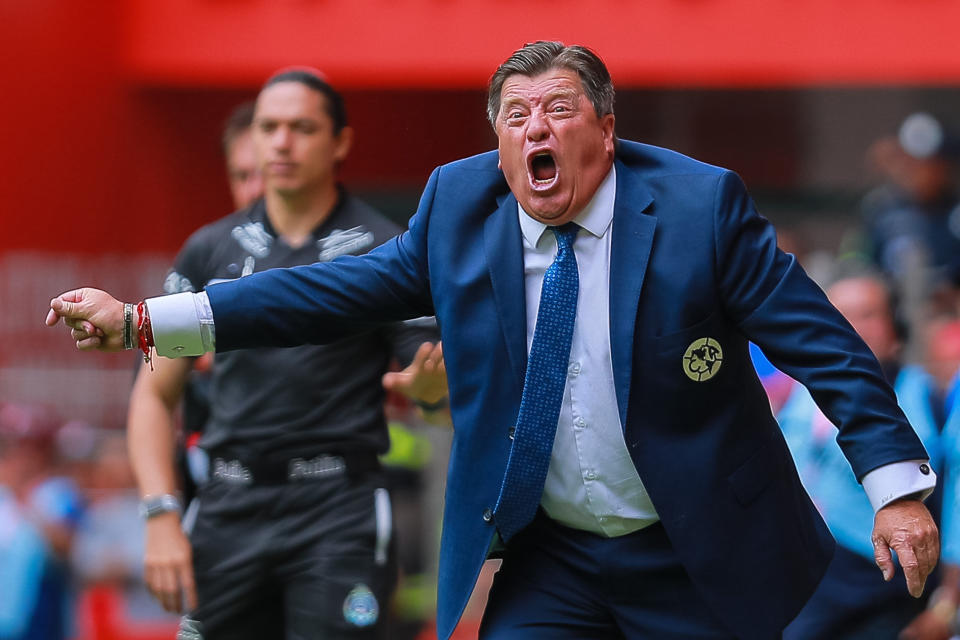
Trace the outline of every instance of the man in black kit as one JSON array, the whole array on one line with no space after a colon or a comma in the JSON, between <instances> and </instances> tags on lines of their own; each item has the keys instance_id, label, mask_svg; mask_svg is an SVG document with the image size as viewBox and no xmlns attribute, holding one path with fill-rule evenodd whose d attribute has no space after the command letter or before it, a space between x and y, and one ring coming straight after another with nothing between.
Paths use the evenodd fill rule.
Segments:
<instances>
[{"instance_id":1,"label":"man in black kit","mask_svg":"<svg viewBox=\"0 0 960 640\"><path fill-rule=\"evenodd\" d=\"M178 639L377 638L384 632L388 600L396 578L391 532L392 514L376 456L388 448L381 379L393 357L414 369L439 360L434 324L371 326L365 334L326 346L249 350L217 355L212 382L211 415L200 443L210 456L210 482L201 490L189 540L181 528L173 460L174 416L193 359L154 360L155 371L141 370L132 392L128 424L130 454L143 500L140 508L147 521L145 577L149 590L171 611L187 610ZM265 187L264 198L195 232L185 244L164 284L167 292L200 290L208 284L268 269L331 260L339 255L363 253L400 232L397 226L345 192L335 177L349 151L352 138L341 96L314 72L288 69L268 79L257 100L252 132ZM425 403L436 402L445 390L413 383L406 389Z\"/></svg>"}]
</instances>

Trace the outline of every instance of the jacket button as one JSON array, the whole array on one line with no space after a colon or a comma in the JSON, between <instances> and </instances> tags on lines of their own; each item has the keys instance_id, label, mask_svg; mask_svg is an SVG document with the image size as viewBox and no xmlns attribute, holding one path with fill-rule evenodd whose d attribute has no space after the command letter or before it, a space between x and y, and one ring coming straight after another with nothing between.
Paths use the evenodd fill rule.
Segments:
<instances>
[{"instance_id":1,"label":"jacket button","mask_svg":"<svg viewBox=\"0 0 960 640\"><path fill-rule=\"evenodd\" d=\"M514 439L516 427L515 426L511 426L508 430L508 438L512 440L513 439Z\"/></svg>"},{"instance_id":2,"label":"jacket button","mask_svg":"<svg viewBox=\"0 0 960 640\"><path fill-rule=\"evenodd\" d=\"M488 523L492 521L493 517L493 515L492 511L488 508L483 511L482 517L484 521Z\"/></svg>"}]
</instances>

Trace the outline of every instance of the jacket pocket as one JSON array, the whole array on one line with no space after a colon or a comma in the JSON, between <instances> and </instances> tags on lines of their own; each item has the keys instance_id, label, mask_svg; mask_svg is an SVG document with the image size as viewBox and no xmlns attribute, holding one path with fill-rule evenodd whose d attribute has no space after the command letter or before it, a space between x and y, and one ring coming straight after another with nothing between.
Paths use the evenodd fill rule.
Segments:
<instances>
[{"instance_id":1,"label":"jacket pocket","mask_svg":"<svg viewBox=\"0 0 960 640\"><path fill-rule=\"evenodd\" d=\"M653 337L654 352L660 354L677 350L684 351L692 341L704 337L715 337L722 328L717 326L719 318L718 313L712 313L699 322L682 329Z\"/></svg>"}]
</instances>

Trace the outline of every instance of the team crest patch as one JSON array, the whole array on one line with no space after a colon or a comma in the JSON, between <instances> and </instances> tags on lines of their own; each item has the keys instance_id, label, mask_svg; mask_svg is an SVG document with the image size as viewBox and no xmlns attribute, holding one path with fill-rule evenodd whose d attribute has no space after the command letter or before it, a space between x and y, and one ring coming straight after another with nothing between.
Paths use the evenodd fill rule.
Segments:
<instances>
[{"instance_id":1,"label":"team crest patch","mask_svg":"<svg viewBox=\"0 0 960 640\"><path fill-rule=\"evenodd\" d=\"M683 368L686 375L693 381L700 382L708 380L716 375L722 365L723 356L721 346L714 338L705 337L696 340L688 347L683 357Z\"/></svg>"},{"instance_id":2,"label":"team crest patch","mask_svg":"<svg viewBox=\"0 0 960 640\"><path fill-rule=\"evenodd\" d=\"M378 619L379 609L376 598L371 590L364 583L359 583L348 594L343 605L343 613L346 621L358 627L372 626Z\"/></svg>"}]
</instances>

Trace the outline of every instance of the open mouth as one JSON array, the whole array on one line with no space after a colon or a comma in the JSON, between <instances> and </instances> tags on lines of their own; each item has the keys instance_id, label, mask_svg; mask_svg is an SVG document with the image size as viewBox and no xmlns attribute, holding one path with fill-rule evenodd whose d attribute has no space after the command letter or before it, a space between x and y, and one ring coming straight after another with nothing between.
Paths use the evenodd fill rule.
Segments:
<instances>
[{"instance_id":1,"label":"open mouth","mask_svg":"<svg viewBox=\"0 0 960 640\"><path fill-rule=\"evenodd\" d=\"M530 165L530 171L534 184L539 185L547 185L553 182L557 176L557 168L556 163L551 153L547 152L542 152L533 156Z\"/></svg>"}]
</instances>

